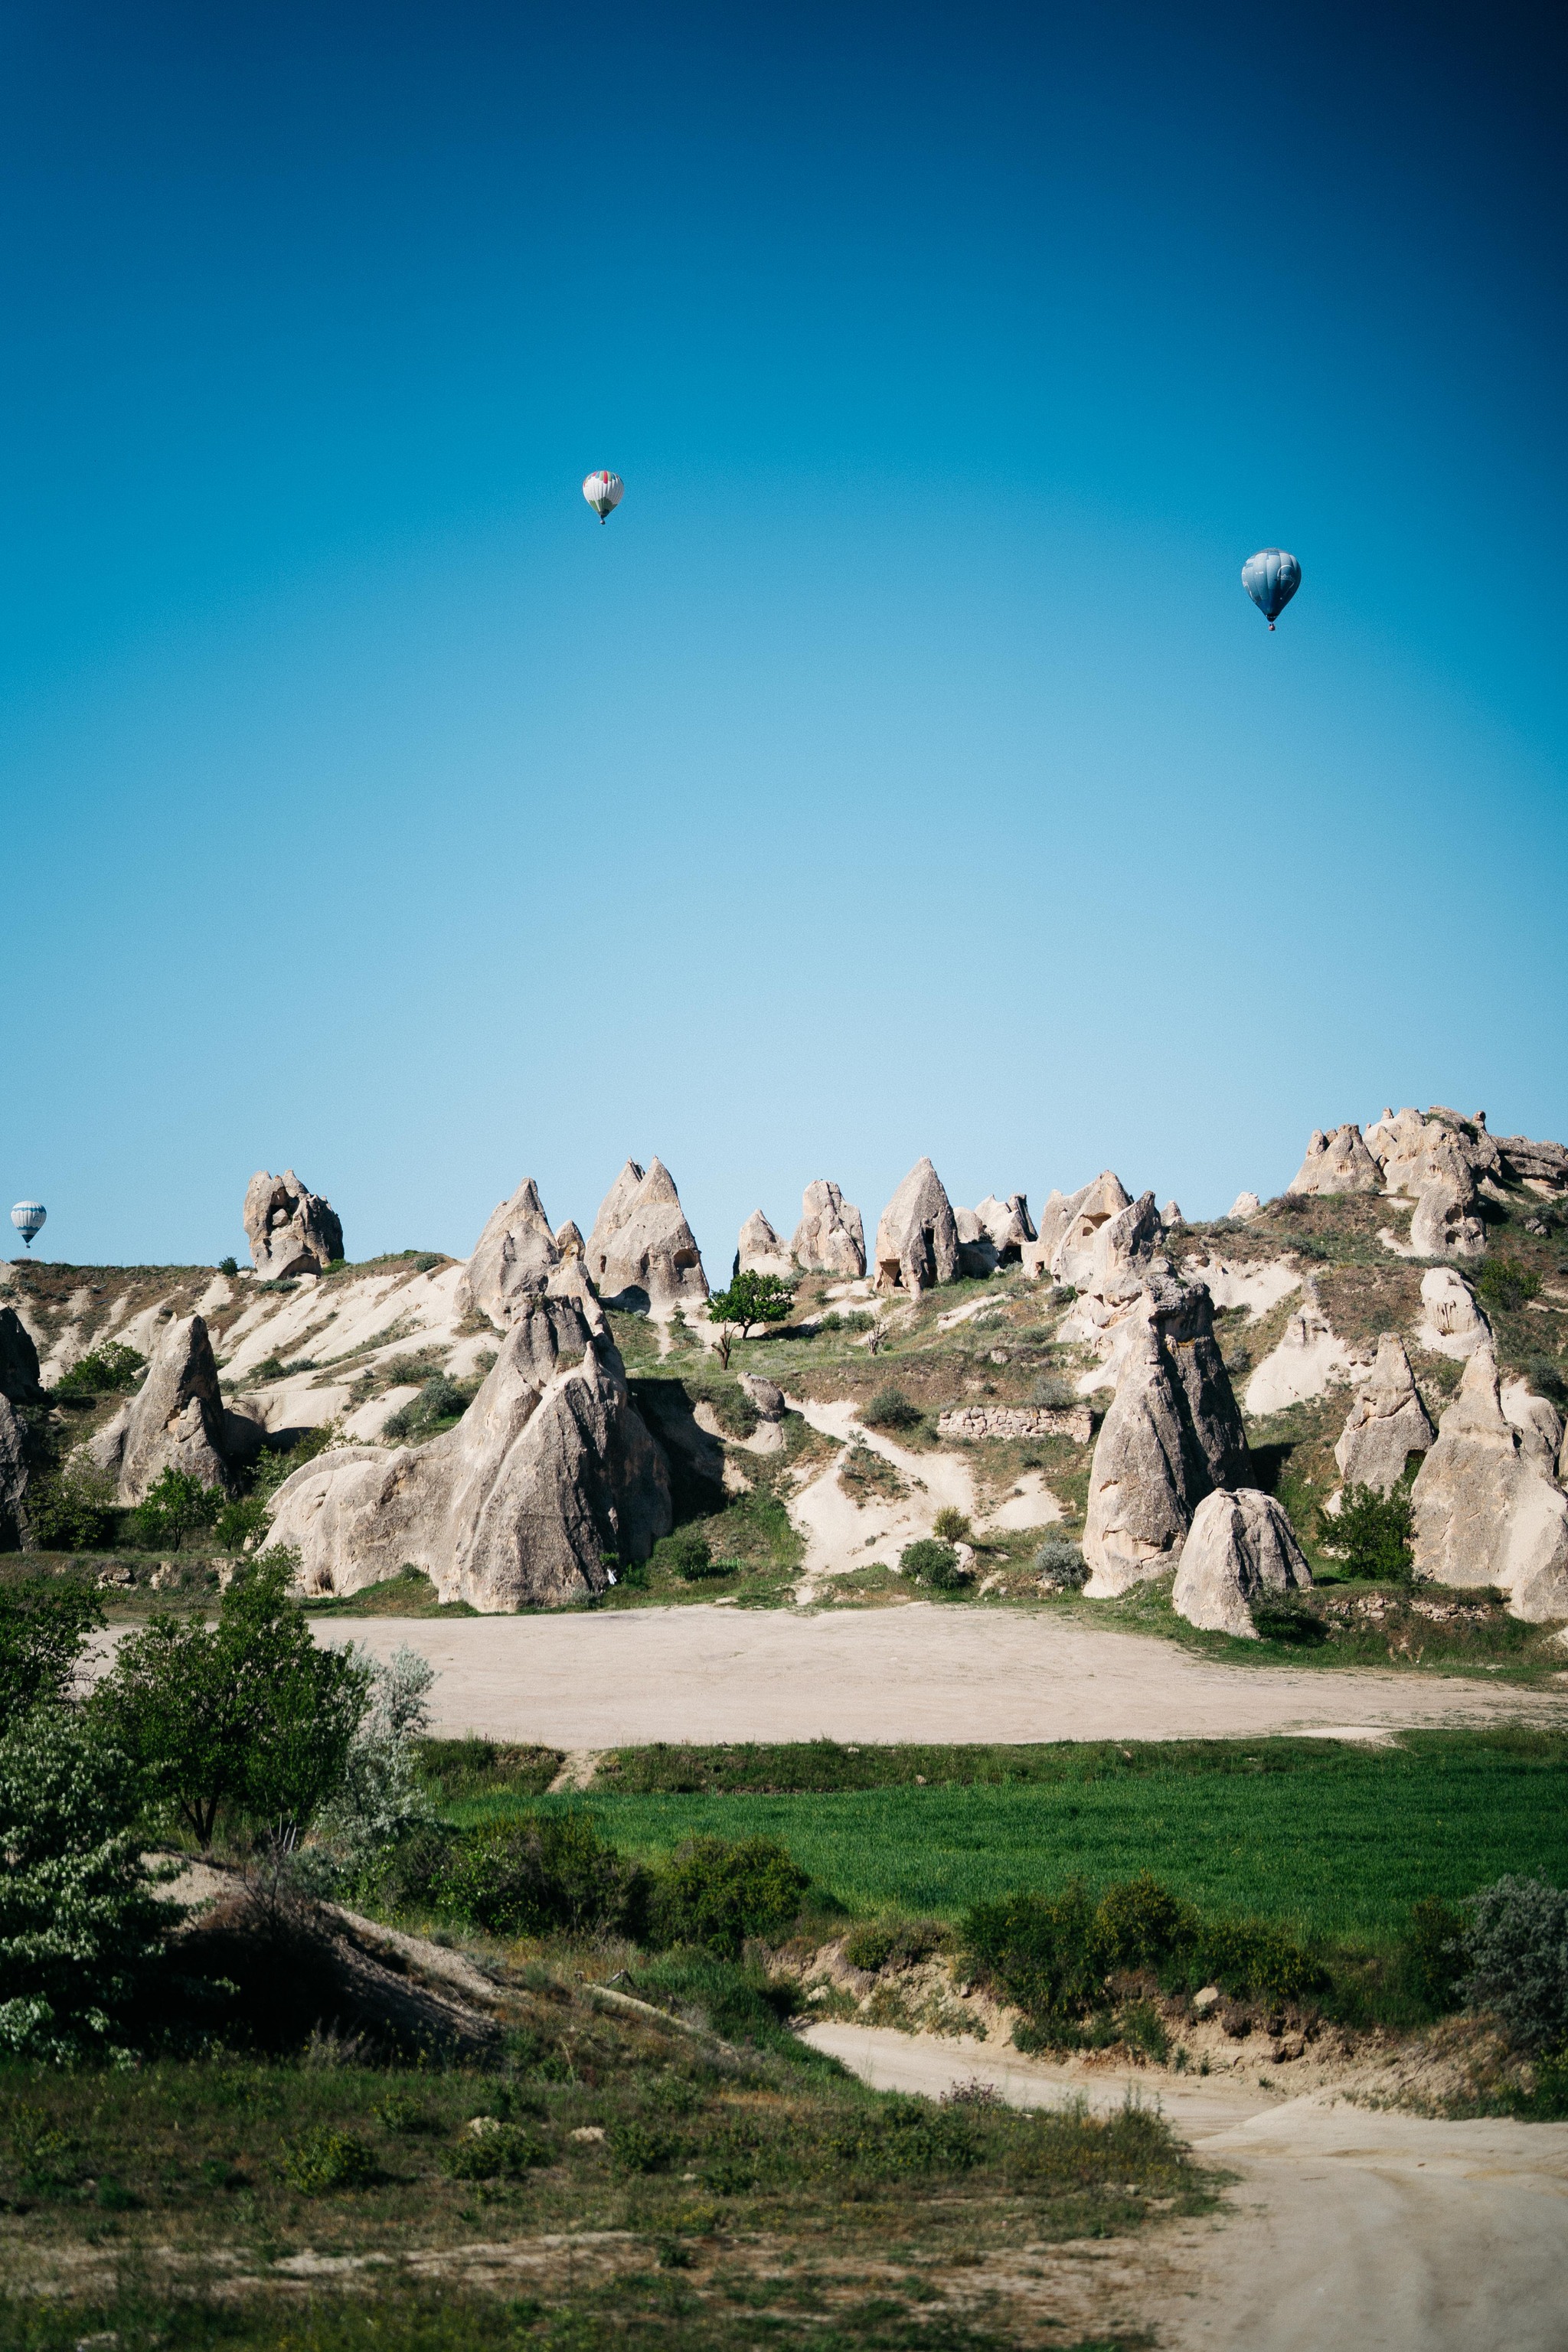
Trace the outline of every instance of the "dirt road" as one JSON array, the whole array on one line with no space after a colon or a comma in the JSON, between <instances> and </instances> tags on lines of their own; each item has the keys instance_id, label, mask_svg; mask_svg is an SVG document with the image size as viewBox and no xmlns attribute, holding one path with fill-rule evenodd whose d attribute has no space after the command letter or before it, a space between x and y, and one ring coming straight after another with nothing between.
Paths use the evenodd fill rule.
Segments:
<instances>
[{"instance_id":1,"label":"dirt road","mask_svg":"<svg viewBox=\"0 0 1568 2352\"><path fill-rule=\"evenodd\" d=\"M1202 2078L1054 2066L972 2042L941 2042L855 2025L811 2026L805 2036L877 2086L935 2095L977 2076L1018 2105L1049 2105L1082 2095L1097 2108L1118 2105L1129 2092L1158 2102L1196 2154L1237 2176L1222 2218L1161 2231L1147 2242L1143 2266L1124 2260L1097 2281L1099 2306L1082 2313L1106 2327L1149 2326L1163 2352L1562 2352L1568 2344L1568 2126L1491 2120L1453 2123L1351 2106L1322 2092L1299 2099ZM1059 2259L1080 2299L1087 2284L1082 2262L1064 2252Z\"/></svg>"},{"instance_id":2,"label":"dirt road","mask_svg":"<svg viewBox=\"0 0 1568 2352\"><path fill-rule=\"evenodd\" d=\"M1414 1725L1479 1725L1521 1715L1539 1720L1568 1720L1568 1692L1528 1696L1464 1678L1218 1664L1161 1641L1014 1612L969 1612L920 1602L879 1611L807 1615L711 1606L465 1620L335 1619L316 1622L317 1638L333 1643L354 1640L382 1658L406 1642L438 1668L433 1696L435 1729L581 1749L658 1741L805 1740L1026 1742L1065 1739L1229 1737L1294 1731L1381 1733Z\"/></svg>"}]
</instances>

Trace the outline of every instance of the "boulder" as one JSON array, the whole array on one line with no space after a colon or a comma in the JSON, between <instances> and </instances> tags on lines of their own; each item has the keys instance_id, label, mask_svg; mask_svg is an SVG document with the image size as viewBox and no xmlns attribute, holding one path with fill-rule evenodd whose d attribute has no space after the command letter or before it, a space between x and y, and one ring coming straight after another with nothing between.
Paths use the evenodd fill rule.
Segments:
<instances>
[{"instance_id":1,"label":"boulder","mask_svg":"<svg viewBox=\"0 0 1568 2352\"><path fill-rule=\"evenodd\" d=\"M39 1377L39 1360L32 1338L12 1307L0 1307L0 1549L24 1545L27 1538L26 1498L34 1452L33 1417L42 1415L47 1402Z\"/></svg>"},{"instance_id":2,"label":"boulder","mask_svg":"<svg viewBox=\"0 0 1568 2352\"><path fill-rule=\"evenodd\" d=\"M863 1224L859 1209L845 1200L837 1184L828 1180L815 1180L804 1190L801 1219L793 1237L791 1252L796 1265L804 1270L828 1273L847 1281L863 1278L867 1269Z\"/></svg>"},{"instance_id":3,"label":"boulder","mask_svg":"<svg viewBox=\"0 0 1568 2352\"><path fill-rule=\"evenodd\" d=\"M1457 1271L1447 1267L1433 1267L1422 1276L1423 1320L1415 1335L1420 1346L1461 1360L1480 1347L1491 1350L1494 1342L1490 1323L1477 1303L1471 1287Z\"/></svg>"},{"instance_id":4,"label":"boulder","mask_svg":"<svg viewBox=\"0 0 1568 2352\"><path fill-rule=\"evenodd\" d=\"M1525 1448L1501 1407L1495 1356L1479 1347L1468 1357L1458 1396L1440 1419L1437 1434L1412 1489L1413 1544L1416 1577L1459 1588L1496 1586L1506 1593L1510 1612L1531 1622L1568 1620L1568 1496Z\"/></svg>"},{"instance_id":5,"label":"boulder","mask_svg":"<svg viewBox=\"0 0 1568 2352\"><path fill-rule=\"evenodd\" d=\"M685 1307L701 1307L710 1294L696 1239L682 1213L675 1182L657 1156L644 1174L629 1161L600 1210L588 1247L588 1273L602 1299L640 1308L662 1319Z\"/></svg>"},{"instance_id":6,"label":"boulder","mask_svg":"<svg viewBox=\"0 0 1568 2352\"><path fill-rule=\"evenodd\" d=\"M1153 1269L1143 1281L1139 1308L1127 1324L1121 1376L1094 1450L1083 1546L1090 1597L1110 1597L1176 1563L1198 1504L1218 1486L1235 1490L1247 1484L1250 1463L1244 1426L1213 1330L1212 1301L1203 1284L1184 1284L1167 1272Z\"/></svg>"},{"instance_id":7,"label":"boulder","mask_svg":"<svg viewBox=\"0 0 1568 2352\"><path fill-rule=\"evenodd\" d=\"M959 1273L959 1243L953 1211L931 1160L924 1157L911 1169L883 1212L878 1226L875 1250L876 1286L882 1290L900 1289L917 1295L933 1286L956 1280Z\"/></svg>"},{"instance_id":8,"label":"boulder","mask_svg":"<svg viewBox=\"0 0 1568 2352\"><path fill-rule=\"evenodd\" d=\"M534 1179L530 1177L492 1213L458 1283L453 1301L457 1315L476 1314L488 1319L499 1332L509 1328L522 1297L544 1293L549 1276L560 1262L561 1251L547 1219Z\"/></svg>"},{"instance_id":9,"label":"boulder","mask_svg":"<svg viewBox=\"0 0 1568 2352\"><path fill-rule=\"evenodd\" d=\"M1171 1599L1175 1612L1195 1626L1248 1639L1258 1637L1250 1605L1259 1599L1310 1588L1313 1580L1284 1507L1273 1496L1254 1488L1213 1492L1198 1505L1182 1553Z\"/></svg>"},{"instance_id":10,"label":"boulder","mask_svg":"<svg viewBox=\"0 0 1568 2352\"><path fill-rule=\"evenodd\" d=\"M247 1187L242 1215L256 1272L268 1280L322 1270L344 1255L341 1221L328 1201L309 1192L290 1169L279 1177L258 1171Z\"/></svg>"},{"instance_id":11,"label":"boulder","mask_svg":"<svg viewBox=\"0 0 1568 2352\"><path fill-rule=\"evenodd\" d=\"M1393 1491L1404 1475L1410 1454L1428 1452L1435 1440L1435 1432L1420 1399L1403 1341L1394 1333L1381 1335L1370 1381L1355 1399L1334 1452L1343 1482L1371 1487L1386 1496Z\"/></svg>"},{"instance_id":12,"label":"boulder","mask_svg":"<svg viewBox=\"0 0 1568 2352\"><path fill-rule=\"evenodd\" d=\"M781 1422L786 1410L783 1389L763 1376L742 1372L739 1377L739 1384L752 1402L761 1418L768 1422Z\"/></svg>"},{"instance_id":13,"label":"boulder","mask_svg":"<svg viewBox=\"0 0 1568 2352\"><path fill-rule=\"evenodd\" d=\"M607 1334L596 1335L577 1299L528 1294L521 1298L495 1365L458 1425L420 1448L346 1447L330 1450L294 1474L277 1490L269 1541L299 1548L302 1591L353 1593L413 1563L428 1574L444 1601L463 1601L489 1612L569 1601L603 1590L610 1580L607 1562L642 1559L671 1525L668 1469L631 1401L619 1356Z\"/></svg>"},{"instance_id":14,"label":"boulder","mask_svg":"<svg viewBox=\"0 0 1568 2352\"><path fill-rule=\"evenodd\" d=\"M205 1322L198 1314L170 1319L158 1340L141 1389L88 1444L89 1458L116 1479L116 1500L122 1505L137 1505L166 1468L192 1475L205 1486L227 1488L231 1482L231 1460L259 1450L259 1434L254 1441L239 1424L243 1417L227 1415L220 1395L217 1373Z\"/></svg>"},{"instance_id":15,"label":"boulder","mask_svg":"<svg viewBox=\"0 0 1568 2352\"><path fill-rule=\"evenodd\" d=\"M1358 1125L1347 1124L1330 1131L1315 1131L1310 1139L1303 1164L1288 1189L1290 1193L1303 1195L1329 1195L1380 1192L1384 1183L1378 1165L1367 1150Z\"/></svg>"},{"instance_id":16,"label":"boulder","mask_svg":"<svg viewBox=\"0 0 1568 2352\"><path fill-rule=\"evenodd\" d=\"M1519 1435L1521 1456L1554 1478L1564 1433L1563 1420L1550 1402L1531 1392L1526 1381L1517 1380L1500 1385L1500 1395L1504 1416Z\"/></svg>"},{"instance_id":17,"label":"boulder","mask_svg":"<svg viewBox=\"0 0 1568 2352\"><path fill-rule=\"evenodd\" d=\"M734 1265L735 1273L751 1271L784 1279L791 1279L796 1271L794 1257L760 1208L745 1223L741 1229Z\"/></svg>"}]
</instances>

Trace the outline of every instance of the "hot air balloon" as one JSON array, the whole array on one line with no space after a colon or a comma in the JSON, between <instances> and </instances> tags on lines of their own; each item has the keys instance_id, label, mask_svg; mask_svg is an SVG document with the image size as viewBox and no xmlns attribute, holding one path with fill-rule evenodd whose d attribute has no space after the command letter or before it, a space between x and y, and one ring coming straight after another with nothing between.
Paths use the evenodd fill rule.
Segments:
<instances>
[{"instance_id":1,"label":"hot air balloon","mask_svg":"<svg viewBox=\"0 0 1568 2352\"><path fill-rule=\"evenodd\" d=\"M597 514L603 526L624 495L624 484L616 474L604 469L588 474L583 484L583 495Z\"/></svg>"},{"instance_id":2,"label":"hot air balloon","mask_svg":"<svg viewBox=\"0 0 1568 2352\"><path fill-rule=\"evenodd\" d=\"M1249 557L1242 568L1241 577L1244 587L1268 622L1272 632L1278 616L1296 593L1301 582L1301 569L1295 556L1278 549L1265 549Z\"/></svg>"},{"instance_id":3,"label":"hot air balloon","mask_svg":"<svg viewBox=\"0 0 1568 2352\"><path fill-rule=\"evenodd\" d=\"M15 1204L10 1213L13 1224L22 1234L26 1246L30 1249L31 1241L47 1221L47 1210L43 1204L35 1201L22 1201Z\"/></svg>"}]
</instances>

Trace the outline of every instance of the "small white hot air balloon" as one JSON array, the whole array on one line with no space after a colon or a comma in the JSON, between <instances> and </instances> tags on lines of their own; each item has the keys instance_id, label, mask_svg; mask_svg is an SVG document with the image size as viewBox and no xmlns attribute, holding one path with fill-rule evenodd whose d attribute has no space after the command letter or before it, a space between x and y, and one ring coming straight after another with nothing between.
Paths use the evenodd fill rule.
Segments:
<instances>
[{"instance_id":1,"label":"small white hot air balloon","mask_svg":"<svg viewBox=\"0 0 1568 2352\"><path fill-rule=\"evenodd\" d=\"M47 1221L47 1210L43 1204L35 1201L21 1201L15 1204L10 1212L12 1223L21 1234L26 1246L30 1249L31 1241Z\"/></svg>"},{"instance_id":2,"label":"small white hot air balloon","mask_svg":"<svg viewBox=\"0 0 1568 2352\"><path fill-rule=\"evenodd\" d=\"M602 526L624 497L624 484L617 474L602 469L587 475L583 484L583 495L597 514Z\"/></svg>"}]
</instances>

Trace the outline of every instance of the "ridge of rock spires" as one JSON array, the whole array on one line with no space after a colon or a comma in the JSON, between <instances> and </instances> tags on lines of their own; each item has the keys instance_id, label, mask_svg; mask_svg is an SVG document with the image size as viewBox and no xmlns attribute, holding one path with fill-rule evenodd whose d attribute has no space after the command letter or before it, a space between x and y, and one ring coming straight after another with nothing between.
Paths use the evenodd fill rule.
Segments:
<instances>
[{"instance_id":1,"label":"ridge of rock spires","mask_svg":"<svg viewBox=\"0 0 1568 2352\"><path fill-rule=\"evenodd\" d=\"M509 1328L523 1296L542 1294L562 1255L533 1178L528 1177L510 1199L500 1203L487 1222L458 1286L454 1302L457 1314L479 1314L500 1330Z\"/></svg>"},{"instance_id":2,"label":"ridge of rock spires","mask_svg":"<svg viewBox=\"0 0 1568 2352\"><path fill-rule=\"evenodd\" d=\"M1216 1488L1237 1489L1249 1484L1250 1460L1245 1429L1213 1330L1212 1301L1206 1287L1154 1268L1142 1280L1140 1301L1128 1320L1117 1390L1097 1440L1091 1465L1082 1550L1091 1576L1085 1589L1090 1597L1111 1597L1177 1563L1199 1502Z\"/></svg>"},{"instance_id":3,"label":"ridge of rock spires","mask_svg":"<svg viewBox=\"0 0 1568 2352\"><path fill-rule=\"evenodd\" d=\"M1383 1188L1383 1173L1364 1143L1359 1125L1346 1124L1329 1131L1316 1130L1310 1138L1303 1163L1286 1191L1294 1195L1329 1195L1380 1192Z\"/></svg>"},{"instance_id":4,"label":"ridge of rock spires","mask_svg":"<svg viewBox=\"0 0 1568 2352\"><path fill-rule=\"evenodd\" d=\"M993 1195L986 1196L974 1209L957 1207L953 1212L960 1249L960 1267L964 1276L984 1277L994 1273L1001 1266L1020 1263L1025 1246L1037 1241L1036 1230L1029 1216L1026 1195L1016 1192L1005 1202Z\"/></svg>"},{"instance_id":5,"label":"ridge of rock spires","mask_svg":"<svg viewBox=\"0 0 1568 2352\"><path fill-rule=\"evenodd\" d=\"M801 1219L792 1238L791 1254L796 1265L805 1271L827 1273L847 1281L865 1277L867 1264L863 1223L858 1207L846 1201L837 1183L820 1178L807 1184L803 1194Z\"/></svg>"},{"instance_id":6,"label":"ridge of rock spires","mask_svg":"<svg viewBox=\"0 0 1568 2352\"><path fill-rule=\"evenodd\" d=\"M1436 1438L1415 1479L1411 1495L1415 1577L1458 1588L1494 1586L1505 1591L1510 1613L1532 1622L1568 1618L1568 1496L1525 1447L1501 1404L1496 1360L1489 1348L1478 1347L1468 1359L1458 1395L1440 1418Z\"/></svg>"},{"instance_id":7,"label":"ridge of rock spires","mask_svg":"<svg viewBox=\"0 0 1568 2352\"><path fill-rule=\"evenodd\" d=\"M299 1548L304 1591L352 1593L413 1564L429 1575L441 1598L492 1611L568 1601L605 1589L615 1562L642 1559L672 1524L668 1469L630 1398L621 1360L591 1298L527 1294L521 1297L495 1364L458 1426L419 1447L354 1446L332 1449L296 1471L277 1491L269 1542ZM570 1264L552 1279L584 1279Z\"/></svg>"},{"instance_id":8,"label":"ridge of rock spires","mask_svg":"<svg viewBox=\"0 0 1568 2352\"><path fill-rule=\"evenodd\" d=\"M124 1507L138 1504L166 1468L195 1477L203 1486L232 1489L235 1465L258 1455L265 1440L257 1422L224 1407L207 1327L200 1314L171 1318L160 1336L142 1386L87 1445L89 1460L116 1478L116 1500Z\"/></svg>"},{"instance_id":9,"label":"ridge of rock spires","mask_svg":"<svg viewBox=\"0 0 1568 2352\"><path fill-rule=\"evenodd\" d=\"M1101 1226L1131 1204L1131 1197L1113 1171L1108 1170L1068 1197L1053 1188L1040 1213L1037 1240L1023 1246L1021 1255L1026 1271L1039 1277L1047 1275L1057 1281L1077 1285L1080 1275L1087 1273L1094 1240Z\"/></svg>"},{"instance_id":10,"label":"ridge of rock spires","mask_svg":"<svg viewBox=\"0 0 1568 2352\"><path fill-rule=\"evenodd\" d=\"M31 1418L45 1409L47 1402L39 1379L39 1360L33 1339L13 1307L0 1307L0 1547L24 1546L28 1535L26 1499L33 1463L34 1441Z\"/></svg>"},{"instance_id":11,"label":"ridge of rock spires","mask_svg":"<svg viewBox=\"0 0 1568 2352\"><path fill-rule=\"evenodd\" d=\"M1254 1488L1215 1491L1198 1504L1183 1551L1171 1595L1174 1612L1194 1626L1247 1639L1258 1639L1251 1605L1259 1599L1311 1588L1311 1573L1286 1512L1273 1496Z\"/></svg>"},{"instance_id":12,"label":"ridge of rock spires","mask_svg":"<svg viewBox=\"0 0 1568 2352\"><path fill-rule=\"evenodd\" d=\"M1410 1454L1428 1453L1436 1434L1419 1396L1405 1345L1396 1333L1381 1334L1370 1379L1354 1400L1335 1448L1335 1459L1344 1484L1369 1486L1386 1496L1404 1477Z\"/></svg>"},{"instance_id":13,"label":"ridge of rock spires","mask_svg":"<svg viewBox=\"0 0 1568 2352\"><path fill-rule=\"evenodd\" d=\"M931 1160L927 1156L917 1162L899 1186L879 1221L875 1245L876 1286L879 1290L901 1289L912 1295L957 1279L960 1269L958 1232L951 1202Z\"/></svg>"},{"instance_id":14,"label":"ridge of rock spires","mask_svg":"<svg viewBox=\"0 0 1568 2352\"><path fill-rule=\"evenodd\" d=\"M587 1273L603 1300L642 1307L658 1318L667 1317L681 1307L701 1307L710 1294L696 1239L682 1213L675 1182L657 1156L645 1172L629 1160L602 1204L587 1247Z\"/></svg>"},{"instance_id":15,"label":"ridge of rock spires","mask_svg":"<svg viewBox=\"0 0 1568 2352\"><path fill-rule=\"evenodd\" d=\"M734 1273L752 1272L789 1279L795 1275L795 1267L793 1256L763 1212L759 1209L742 1225L734 1264Z\"/></svg>"},{"instance_id":16,"label":"ridge of rock spires","mask_svg":"<svg viewBox=\"0 0 1568 2352\"><path fill-rule=\"evenodd\" d=\"M280 1178L260 1171L250 1180L241 1213L256 1272L265 1279L279 1279L303 1273L320 1272L344 1255L342 1223L328 1201L310 1192L289 1169Z\"/></svg>"}]
</instances>

